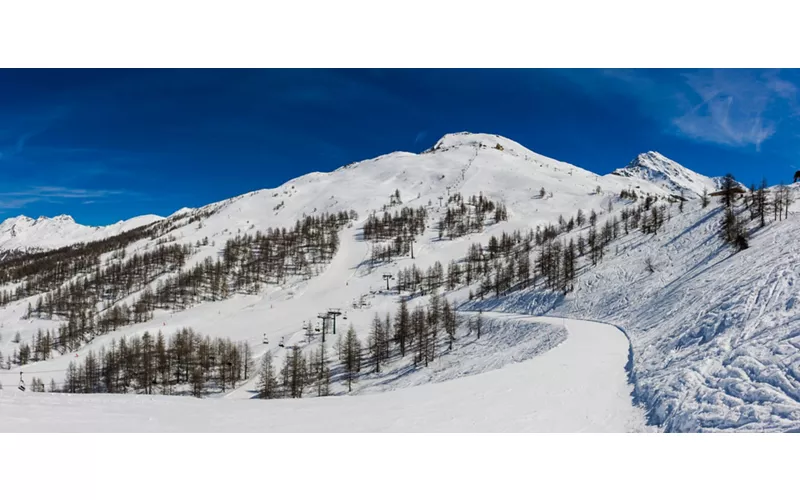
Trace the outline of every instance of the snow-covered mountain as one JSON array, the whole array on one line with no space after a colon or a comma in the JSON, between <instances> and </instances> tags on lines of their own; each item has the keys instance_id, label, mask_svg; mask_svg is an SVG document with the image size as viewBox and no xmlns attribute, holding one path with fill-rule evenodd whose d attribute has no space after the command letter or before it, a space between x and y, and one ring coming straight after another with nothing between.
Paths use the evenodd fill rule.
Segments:
<instances>
[{"instance_id":1,"label":"snow-covered mountain","mask_svg":"<svg viewBox=\"0 0 800 500\"><path fill-rule=\"evenodd\" d=\"M721 184L721 177L708 177L693 171L668 158L657 152L651 151L640 154L625 167L614 170L611 174L624 177L651 182L678 196L695 198L701 195L705 189L710 193L718 190Z\"/></svg>"},{"instance_id":2,"label":"snow-covered mountain","mask_svg":"<svg viewBox=\"0 0 800 500\"><path fill-rule=\"evenodd\" d=\"M526 221L512 216L512 223L527 227L531 222L542 223L553 222L568 211L602 209L608 200L625 188L660 196L673 194L672 188L656 180L639 179L635 182L612 175L601 176L579 167L540 155L509 139L496 135L461 132L445 135L430 149L420 154L396 152L344 166L332 172L313 172L289 181L280 187L255 191L198 208L182 208L166 219L208 212L214 212L204 227L192 232L181 231L178 235L196 239L217 234L226 228L229 232L250 228L257 229L292 224L305 214L355 209L361 216L382 208L395 190L400 190L404 202L437 207L449 194L460 192L466 195L482 193L492 199L504 202ZM52 218L42 217L35 220L24 216L7 219L0 224L0 250L26 250L55 248L79 242L104 238L160 220L160 216L146 215L103 227L84 226L76 223L68 214ZM542 188L551 196L557 196L560 200L545 204L530 202L538 197ZM704 177L684 169L698 178Z\"/></svg>"},{"instance_id":3,"label":"snow-covered mountain","mask_svg":"<svg viewBox=\"0 0 800 500\"><path fill-rule=\"evenodd\" d=\"M486 248L492 237L532 230L595 211L599 230L616 219L618 231L595 266L586 253L578 259L578 276L570 293L546 291L542 279L494 297L471 300L481 283L442 288L443 296L460 304L465 319L478 309L506 312L492 316L480 341L462 324L450 349L443 347L429 367L396 356L378 373L365 369L352 391L355 396L322 407L313 401L249 401L259 380L253 376L206 407L184 401L171 406L167 397L158 400L171 429L180 424L183 412L198 412L190 428L209 429L200 423L225 414L231 427L252 420L252 410L241 405L278 404L272 425L245 425L252 430L300 429L333 417L328 431L371 419L357 416L374 409L373 418L364 430L439 430L453 423L453 400L460 400L457 430L643 430L642 408L654 428L670 430L786 430L800 427L800 346L791 330L800 293L795 287L792 241L800 229L791 204L788 219L752 228L751 248L736 254L717 237L722 213L716 203L702 208L698 194L717 189L718 181L698 174L656 153L644 153L629 165L605 176L534 153L516 142L493 134L449 133L424 153L395 152L328 171L307 174L276 188L259 190L199 208L182 209L166 219L146 218L130 227L154 223L155 233L125 244L126 259L158 247L163 242L190 244L193 249L182 269L219 258L230 239L279 227L290 228L305 215L354 210L358 216L339 231L339 250L314 276L298 276L245 293L170 309L156 309L152 319L112 329L74 352L80 356L137 334L188 327L213 337L227 337L250 346L256 359L269 351L279 364L287 351L280 344L301 346L309 354L321 344L318 336L309 341L301 322L314 322L317 314L334 307L343 310L342 324L353 327L366 345L373 318L397 312L398 293L385 291L385 273L394 277L413 264L423 271L437 262L461 261L475 242ZM429 211L424 230L414 240L414 257L404 254L379 263L370 260L375 245L362 236L368 215L420 207ZM481 231L453 238L439 236L438 224L447 209L449 195L484 196L507 207L509 219L486 224ZM98 422L126 405L100 395L66 401L28 393L13 398L15 419L31 415L43 431L58 425L49 415L56 407L77 415L84 403ZM44 293L13 301L0 309L0 351L7 355L15 349L13 334L30 343L39 328L57 328L62 318L24 318L28 305ZM16 385L20 371L61 382L72 358L71 354L0 371L0 380L6 388ZM646 234L636 227L623 230L619 217L649 196L653 204L666 207L658 231ZM12 225L38 231L49 247L80 240L80 231L56 230L71 227L71 219L33 225L28 219L2 223L3 236ZM588 221L560 234L556 241L589 240L592 227ZM566 316L576 321L551 320L547 328L532 328L528 314ZM427 302L429 297L403 293L412 309ZM668 201L681 193L688 199L682 212ZM591 325L592 320L620 325L626 334L610 327ZM591 381L591 398L574 396ZM533 246L529 258L536 264L543 249ZM133 417L119 428L125 431L139 425ZM116 301L132 305L138 291ZM348 393L341 383L334 383L333 394ZM622 191L637 193L638 200L619 196ZM0 291L14 289L21 283L11 283ZM633 392L638 407L632 404L627 392ZM400 407L418 408L406 415ZM113 261L110 251L101 262Z\"/></svg>"},{"instance_id":4,"label":"snow-covered mountain","mask_svg":"<svg viewBox=\"0 0 800 500\"><path fill-rule=\"evenodd\" d=\"M44 216L34 219L22 215L6 219L0 225L0 253L7 251L28 251L53 249L85 241L97 240L113 236L162 219L163 218L155 215L145 215L122 221L106 226L95 227L78 224L70 215L61 215L50 218Z\"/></svg>"}]
</instances>

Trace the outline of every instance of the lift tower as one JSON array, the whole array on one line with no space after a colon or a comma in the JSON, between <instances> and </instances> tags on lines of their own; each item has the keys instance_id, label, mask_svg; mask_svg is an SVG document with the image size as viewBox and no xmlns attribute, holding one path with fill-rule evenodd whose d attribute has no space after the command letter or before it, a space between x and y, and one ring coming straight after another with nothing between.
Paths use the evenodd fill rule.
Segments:
<instances>
[{"instance_id":1,"label":"lift tower","mask_svg":"<svg viewBox=\"0 0 800 500\"><path fill-rule=\"evenodd\" d=\"M336 317L342 314L341 310L337 308L333 309L329 309L328 311L328 315L332 321L333 323L333 327L332 334L335 335L336 333Z\"/></svg>"},{"instance_id":2,"label":"lift tower","mask_svg":"<svg viewBox=\"0 0 800 500\"><path fill-rule=\"evenodd\" d=\"M327 321L329 318L328 313L320 313L316 316L321 320L322 325L321 329L322 335L322 340L323 344L325 342L325 338L327 327Z\"/></svg>"}]
</instances>

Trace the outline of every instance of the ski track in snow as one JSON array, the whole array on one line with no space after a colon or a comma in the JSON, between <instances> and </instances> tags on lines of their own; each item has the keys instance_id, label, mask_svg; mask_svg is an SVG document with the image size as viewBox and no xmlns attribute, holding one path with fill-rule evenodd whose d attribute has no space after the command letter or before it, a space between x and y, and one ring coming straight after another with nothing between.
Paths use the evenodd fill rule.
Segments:
<instances>
[{"instance_id":1,"label":"ski track in snow","mask_svg":"<svg viewBox=\"0 0 800 500\"><path fill-rule=\"evenodd\" d=\"M797 429L800 416L800 325L796 310L800 293L796 286L795 270L800 264L800 247L796 241L798 222L792 212L788 221L774 223L754 232L750 249L735 254L716 237L721 211L715 205L703 210L698 204L688 204L684 214L674 213L661 234L651 236L635 232L612 243L620 248L620 255L609 255L596 267L587 269L569 297L536 290L517 291L499 300L486 300L484 310L560 315L612 322L625 328L631 339L635 360L632 372L635 399L648 408L648 422L669 431L788 431ZM646 271L644 260L652 256L657 270L652 274Z\"/></svg>"},{"instance_id":2,"label":"ski track in snow","mask_svg":"<svg viewBox=\"0 0 800 500\"><path fill-rule=\"evenodd\" d=\"M628 354L628 342L623 333L613 326L585 321L486 312L486 320L520 324L527 330L542 324L569 331L564 341L536 357L481 374L375 394L293 400L247 401L224 399L198 400L191 398L159 396L44 394L3 390L0 396L3 417L0 421L0 431L9 432L401 432L615 432L646 431L644 411L632 404L631 389L625 370Z\"/></svg>"}]
</instances>

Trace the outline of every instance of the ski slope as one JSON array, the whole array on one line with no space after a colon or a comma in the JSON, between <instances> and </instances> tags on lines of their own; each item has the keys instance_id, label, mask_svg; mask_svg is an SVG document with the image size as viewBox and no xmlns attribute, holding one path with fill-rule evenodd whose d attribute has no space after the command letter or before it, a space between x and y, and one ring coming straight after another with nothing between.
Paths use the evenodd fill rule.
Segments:
<instances>
[{"instance_id":1,"label":"ski slope","mask_svg":"<svg viewBox=\"0 0 800 500\"><path fill-rule=\"evenodd\" d=\"M800 319L797 308L800 303L797 270L800 265L800 218L791 210L789 218L754 230L748 250L735 253L718 238L722 209L716 203L702 209L699 202L689 202L683 214L675 212L658 235L645 235L637 231L614 242L610 252L598 266L585 269L572 292L567 296L526 289L473 307L528 314L550 314L611 322L623 327L632 340L635 395L649 409L649 422L670 431L790 431L800 429ZM653 273L645 265L648 258L653 262ZM796 186L794 200L800 193Z\"/></svg>"},{"instance_id":2,"label":"ski slope","mask_svg":"<svg viewBox=\"0 0 800 500\"><path fill-rule=\"evenodd\" d=\"M633 405L625 366L628 361L629 344L623 333L613 326L586 321L492 313L487 313L488 319L529 324L542 323L566 329L568 333L564 342L537 357L482 374L376 394L292 400L247 401L226 399L201 400L165 396L81 395L24 393L14 390L0 391L0 405L3 415L0 425L1 432L454 432L617 432L646 431L644 411Z\"/></svg>"},{"instance_id":3,"label":"ski slope","mask_svg":"<svg viewBox=\"0 0 800 500\"><path fill-rule=\"evenodd\" d=\"M280 362L284 352L276 347L282 338L287 346L303 342L303 321L314 321L318 313L337 307L348 313L348 319L342 318L342 333L351 323L364 340L373 315L397 310L396 298L376 294L385 287L381 275L415 264L421 268L463 257L473 242L487 243L490 237L505 231L523 230L557 220L559 215L573 215L578 209L602 211L622 188L668 195L663 188L638 179L635 183L615 175L600 176L581 168L539 155L506 138L488 134L457 133L444 136L431 150L419 154L396 152L349 165L327 173L310 173L276 188L256 191L198 209L181 209L176 216L208 211L212 214L197 224L181 225L164 236L175 238L175 243L192 245L206 237L211 244L199 247L186 263L187 268L209 257L216 259L226 240L242 233L251 233L271 227L290 226L305 214L354 209L360 219L340 233L340 249L321 274L309 280L297 279L283 285L266 287L257 295L235 295L223 302L206 302L182 311L157 311L152 321L128 326L97 338L76 352L78 357L109 343L114 339L161 330L167 335L182 327L191 327L205 335L249 342L256 357L270 349ZM365 263L372 247L360 238L360 228L370 212L380 211L397 188L401 192L404 206L425 206L430 212L428 231L415 244L415 259L402 258L373 269ZM508 205L509 221L489 226L483 232L452 240L439 240L434 224L441 217L440 198L456 192L469 196L480 193ZM37 296L10 303L0 310L0 351L9 356L15 348L12 339L18 332L23 342L30 342L38 329L55 329L61 321L35 318L22 320L29 301L35 303ZM0 382L16 384L20 372L61 383L72 354L0 372ZM153 246L151 241L139 240L125 249L128 256ZM367 296L371 305L364 309L353 309L352 302ZM231 397L246 396L255 379ZM463 289L452 296L460 302L467 298ZM549 193L545 199L538 198L541 187ZM41 241L48 241L47 235L39 234ZM265 334L270 344L261 344ZM58 232L51 238L61 242Z\"/></svg>"},{"instance_id":4,"label":"ski slope","mask_svg":"<svg viewBox=\"0 0 800 500\"><path fill-rule=\"evenodd\" d=\"M217 257L226 240L239 234L292 224L304 214L355 209L359 218L340 232L340 247L333 260L311 279L298 277L250 295L236 294L223 301L202 303L180 311L157 310L152 321L129 325L101 336L69 355L0 371L2 401L20 417L56 425L47 412L74 412L73 426L82 406L99 423L102 415L132 413L131 427L150 410L161 416L159 422L177 426L182 411L190 428L204 428L193 414L218 417L230 410L232 419L264 413L274 417L274 428L319 427L319 422L290 422L292 411L316 416L321 404L344 421L358 423L366 429L437 429L449 422L458 429L559 430L536 399L561 409L564 428L634 430L642 428L629 413L629 393L646 408L648 423L669 431L786 431L800 428L800 360L796 308L800 294L794 269L798 266L800 222L792 209L788 219L754 230L750 249L735 254L717 237L721 213L715 199L710 207L701 208L697 195L718 185L718 180L702 176L654 152L641 155L629 166L604 176L537 154L508 139L493 135L460 133L444 136L431 150L418 154L398 152L352 164L331 172L306 174L277 188L257 191L197 209L181 209L176 216L210 212L201 222L177 226L167 235L189 245L207 237L211 244L198 247L186 265ZM336 328L342 334L351 324L364 342L373 316L397 312L398 294L386 292L382 276L414 264L420 268L464 257L470 245L513 230L523 231L595 209L600 224L633 201L618 196L622 189L657 196L683 195L687 200L683 214L673 204L668 220L656 236L635 231L614 241L597 267L581 260L575 289L566 296L530 288L462 307L512 315L486 315L493 328L477 342L461 327L453 351L441 352L432 366L412 368L408 359L388 364L383 374L362 373L350 396L298 401L254 401L256 375L234 389L199 401L169 397L24 394L13 391L21 375L62 383L69 362L118 339L160 330L167 335L184 326L206 335L248 343L256 359L270 351L279 366L286 352L278 343L315 350L320 340L306 341L302 324L333 307L345 312ZM361 238L361 228L369 213L381 211L397 188L405 207L426 207L430 214L427 230L414 243L415 258L402 257L370 267L371 244ZM584 375L580 368L551 380L540 370L599 361L578 348L593 340L574 338L612 336L624 344L605 366L625 367L629 352L626 337L613 328L580 320L610 322L625 329L633 354L628 378L599 380L593 388L601 402L576 389L556 385ZM483 231L451 240L437 236L441 199L457 191L468 197L479 193L507 205L510 220L486 226ZM59 320L22 319L31 297L0 308L0 349L6 357L13 352L15 333L28 343L39 328L57 328ZM567 316L568 336L554 320L524 319L529 315ZM445 294L449 300L465 305L469 290L462 288ZM125 249L129 256L153 243L140 239ZM594 404L597 419L570 420L590 408ZM491 401L505 417L495 416L490 405L475 404L475 398ZM273 424L258 421L237 427L266 429ZM331 393L344 396L348 390L337 380ZM427 296L411 299L409 308L427 303ZM410 421L391 420L401 408ZM405 410L399 401L412 401L417 410ZM555 393L533 382L546 379ZM647 258L655 264L652 273L646 267ZM592 346L600 357L605 346ZM363 297L366 307L353 306Z\"/></svg>"}]
</instances>

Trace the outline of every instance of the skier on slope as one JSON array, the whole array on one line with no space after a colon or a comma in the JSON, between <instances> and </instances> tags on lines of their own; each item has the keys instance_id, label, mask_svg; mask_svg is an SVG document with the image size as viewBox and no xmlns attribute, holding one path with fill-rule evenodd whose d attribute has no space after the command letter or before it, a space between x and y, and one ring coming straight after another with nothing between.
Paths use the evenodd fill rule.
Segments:
<instances>
[{"instance_id":1,"label":"skier on slope","mask_svg":"<svg viewBox=\"0 0 800 500\"><path fill-rule=\"evenodd\" d=\"M20 391L24 392L26 390L23 378L23 372L20 372L20 378L19 387L18 387Z\"/></svg>"}]
</instances>

